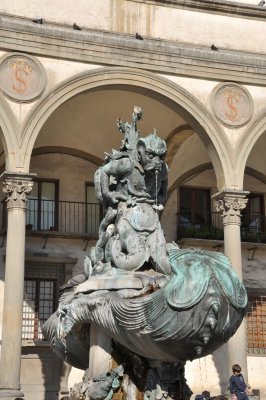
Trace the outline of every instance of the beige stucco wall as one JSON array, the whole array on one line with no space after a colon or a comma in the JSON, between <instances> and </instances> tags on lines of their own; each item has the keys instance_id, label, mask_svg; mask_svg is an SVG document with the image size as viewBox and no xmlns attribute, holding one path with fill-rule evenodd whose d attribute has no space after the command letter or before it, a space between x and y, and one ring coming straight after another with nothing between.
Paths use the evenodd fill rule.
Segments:
<instances>
[{"instance_id":1,"label":"beige stucco wall","mask_svg":"<svg viewBox=\"0 0 266 400\"><path fill-rule=\"evenodd\" d=\"M100 0L96 2L92 0L76 2L72 1L64 2L63 0L55 2L51 0L40 3L35 0L28 1L26 9L23 1L11 2L3 0L0 7L1 12L24 16L30 18L44 18L49 21L72 26L74 21L83 27L134 34L138 32L145 36L177 41L199 45L211 46L214 42L220 48L229 48L247 51L265 53L266 48L263 40L254 40L255 37L264 37L266 32L264 21L237 18L226 15L219 15L213 14L211 20L207 13L176 8L163 5L145 4L136 1L120 0ZM255 0L250 0L249 4L256 4ZM252 36L247 32L253 32Z\"/></svg>"},{"instance_id":2,"label":"beige stucco wall","mask_svg":"<svg viewBox=\"0 0 266 400\"><path fill-rule=\"evenodd\" d=\"M265 88L263 87L252 85L242 85L248 91L251 96L253 105L254 107L251 119L246 125L239 127L227 127L223 125L218 121L222 130L226 135L232 147L236 148L248 127L252 125L258 118L261 114L266 113L266 95ZM200 79L196 79L188 77L175 76L171 75L165 76L164 77L175 83L179 85L185 89L194 96L212 113L212 92L220 82L211 80Z\"/></svg>"},{"instance_id":3,"label":"beige stucco wall","mask_svg":"<svg viewBox=\"0 0 266 400\"><path fill-rule=\"evenodd\" d=\"M257 246L251 245L242 250L243 275L243 279L246 287L252 289L256 289L258 294L262 294L265 295L266 281L266 264L265 260L266 254L266 245L261 245L256 249L254 253L249 248L253 248Z\"/></svg>"},{"instance_id":4,"label":"beige stucco wall","mask_svg":"<svg viewBox=\"0 0 266 400\"><path fill-rule=\"evenodd\" d=\"M202 164L210 162L210 159L208 155L207 151L202 142L196 134L189 137L181 146L177 152L171 164L169 171L169 187L171 187L175 180L180 177L186 172Z\"/></svg>"},{"instance_id":5,"label":"beige stucco wall","mask_svg":"<svg viewBox=\"0 0 266 400\"><path fill-rule=\"evenodd\" d=\"M36 57L45 71L46 78L47 78L44 92L42 94L43 98L46 94L46 93L57 85L61 83L65 80L74 76L80 73L92 70L92 69L101 68L101 66L97 65L93 65L65 60L42 57ZM38 98L34 101L27 103L17 103L6 97L5 99L14 113L15 118L16 117L20 124L24 123L26 118L39 101ZM13 52L0 51L0 60L10 54L13 54Z\"/></svg>"},{"instance_id":6,"label":"beige stucco wall","mask_svg":"<svg viewBox=\"0 0 266 400\"><path fill-rule=\"evenodd\" d=\"M176 240L176 230L177 226L176 221L177 217L176 212L177 214L177 195L176 191L174 191L169 198L165 206L161 219L161 223L163 227L165 235L166 241L167 242L171 242Z\"/></svg>"},{"instance_id":7,"label":"beige stucco wall","mask_svg":"<svg viewBox=\"0 0 266 400\"><path fill-rule=\"evenodd\" d=\"M84 371L81 370L76 368L72 367L70 372L68 382L68 386L69 390L73 387L75 383L83 381L82 380L82 376L83 378Z\"/></svg>"},{"instance_id":8,"label":"beige stucco wall","mask_svg":"<svg viewBox=\"0 0 266 400\"><path fill-rule=\"evenodd\" d=\"M204 390L209 390L212 395L218 395L222 393L228 392L227 386L228 386L230 376L226 374L227 370L223 367L226 363L225 353L226 345L225 348L219 349L211 355L191 362L187 362L186 367L186 372L187 382L193 392L193 396L190 398L194 399L196 394L200 393ZM264 400L266 397L266 385L262 378L266 367L266 358L258 356L248 356L248 363L249 385L254 389L260 389L260 399ZM223 390L219 390L220 386L222 386Z\"/></svg>"},{"instance_id":9,"label":"beige stucco wall","mask_svg":"<svg viewBox=\"0 0 266 400\"><path fill-rule=\"evenodd\" d=\"M119 148L123 137L116 124L117 115L121 117L123 121L127 121L131 122L131 114L135 103L143 108L144 116L144 120L139 122L138 127L142 136L148 135L156 128L158 135L165 139L170 132L180 124L184 123L182 118L175 112L155 98L146 95L142 93L134 93L134 90L121 90L120 88L106 87L99 91L93 90L82 93L61 105L50 117L43 126L35 142L35 147L49 146L66 146L84 151L103 160L105 156L104 152L111 152L112 148Z\"/></svg>"},{"instance_id":10,"label":"beige stucco wall","mask_svg":"<svg viewBox=\"0 0 266 400\"><path fill-rule=\"evenodd\" d=\"M186 363L186 376L188 384L193 392L192 400L195 396L195 395L200 393L204 390L209 390L212 395L218 395L222 393L225 393L229 377L225 376L227 371L224 367L226 360L226 354L223 349L219 349L211 355Z\"/></svg>"},{"instance_id":11,"label":"beige stucco wall","mask_svg":"<svg viewBox=\"0 0 266 400\"><path fill-rule=\"evenodd\" d=\"M80 158L65 154L45 154L41 155L32 156L30 172L32 173L36 173L38 178L44 178L48 179L50 178L59 180L59 200L85 202L85 182L93 183L94 178L94 174L97 168L98 167L90 162Z\"/></svg>"},{"instance_id":12,"label":"beige stucco wall","mask_svg":"<svg viewBox=\"0 0 266 400\"><path fill-rule=\"evenodd\" d=\"M251 357L248 357L248 366L249 376L251 377L250 381L250 385L254 388L261 388L261 397L259 397L263 400L266 399L266 386L265 382L263 378L263 374L266 369L266 358L264 357L255 356Z\"/></svg>"},{"instance_id":13,"label":"beige stucco wall","mask_svg":"<svg viewBox=\"0 0 266 400\"><path fill-rule=\"evenodd\" d=\"M265 153L266 143L266 134L263 134L258 140L250 153L249 157L247 161L247 165L252 168L255 169L264 174L266 173ZM258 184L258 182L255 183Z\"/></svg>"}]
</instances>

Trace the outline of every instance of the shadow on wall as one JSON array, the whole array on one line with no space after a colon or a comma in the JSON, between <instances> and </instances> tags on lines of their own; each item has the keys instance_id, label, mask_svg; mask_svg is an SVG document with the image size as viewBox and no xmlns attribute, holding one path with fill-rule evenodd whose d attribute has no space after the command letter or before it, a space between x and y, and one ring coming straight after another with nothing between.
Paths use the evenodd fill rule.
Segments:
<instances>
[{"instance_id":1,"label":"shadow on wall","mask_svg":"<svg viewBox=\"0 0 266 400\"><path fill-rule=\"evenodd\" d=\"M22 348L21 369L21 384L22 390L27 400L59 400L62 396L58 397L62 372L62 362L52 350L47 345L39 346L26 346Z\"/></svg>"},{"instance_id":2,"label":"shadow on wall","mask_svg":"<svg viewBox=\"0 0 266 400\"><path fill-rule=\"evenodd\" d=\"M224 394L228 392L229 378L230 378L229 373L229 371L227 365L227 358L226 356L228 351L228 347L227 344L225 344L217 350L212 354L214 364L216 368L219 379L221 394Z\"/></svg>"},{"instance_id":3,"label":"shadow on wall","mask_svg":"<svg viewBox=\"0 0 266 400\"><path fill-rule=\"evenodd\" d=\"M1 263L0 261L0 281L4 282L5 278L5 268L3 260ZM4 257L2 255L1 259L2 257L2 261ZM1 237L0 239L1 241Z\"/></svg>"}]
</instances>

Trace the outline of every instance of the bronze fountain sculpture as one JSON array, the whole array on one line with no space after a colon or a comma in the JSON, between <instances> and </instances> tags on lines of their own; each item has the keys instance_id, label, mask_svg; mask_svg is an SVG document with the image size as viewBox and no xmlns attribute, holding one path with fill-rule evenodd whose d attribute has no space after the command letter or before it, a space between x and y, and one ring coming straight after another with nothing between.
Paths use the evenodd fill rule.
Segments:
<instances>
[{"instance_id":1,"label":"bronze fountain sculpture","mask_svg":"<svg viewBox=\"0 0 266 400\"><path fill-rule=\"evenodd\" d=\"M71 395L73 399L111 399L116 391L121 391L123 398L135 400L138 392L144 395L145 400L166 399L187 400L192 395L184 376L185 361L208 355L228 340L236 331L244 317L247 301L245 288L232 269L229 260L223 254L196 249L180 249L173 243L166 243L159 217L166 201L167 187L167 166L164 160L167 150L165 142L157 136L155 131L142 139L137 128L137 122L142 116L142 109L135 106L131 124L118 119L118 127L124 136L121 148L107 155L104 163L95 173L95 186L97 197L104 204L105 214L99 229L99 238L95 247L91 248L84 264L83 282L73 281L64 286L58 309L44 324L43 331L60 357L72 365L85 370L89 367L89 331L91 325L96 325L112 338L114 359L116 367L97 377L88 377L85 371L82 383L75 385ZM129 391L130 385L136 388L135 394Z\"/></svg>"}]
</instances>

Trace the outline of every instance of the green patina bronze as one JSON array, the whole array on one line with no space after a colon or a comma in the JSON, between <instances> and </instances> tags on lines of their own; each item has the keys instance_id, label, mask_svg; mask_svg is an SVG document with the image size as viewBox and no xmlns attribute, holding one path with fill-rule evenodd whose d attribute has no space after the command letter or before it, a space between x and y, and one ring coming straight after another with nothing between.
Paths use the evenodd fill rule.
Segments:
<instances>
[{"instance_id":1,"label":"green patina bronze","mask_svg":"<svg viewBox=\"0 0 266 400\"><path fill-rule=\"evenodd\" d=\"M155 132L141 139L136 123L142 118L142 110L135 106L131 124L118 120L117 125L124 136L121 148L107 155L104 163L95 174L95 187L97 196L104 205L106 212L99 229L99 239L86 258L81 279L74 278L61 288L63 292L58 309L43 326L44 335L49 339L54 350L72 365L85 370L89 367L89 332L91 324L98 326L112 339L117 361L124 365L118 371L126 371L126 375L118 375L115 369L94 379L93 383L85 373L83 383L77 385L72 394L72 399L110 399L121 384L126 393L133 386L144 393L145 400L165 399L188 400L191 394L184 377L184 368L186 361L208 355L230 339L241 323L246 310L247 298L245 288L233 270L228 259L223 254L196 249L179 249L177 245L166 243L159 217L166 201L167 187L167 166L164 160L167 148L165 143Z\"/></svg>"}]
</instances>

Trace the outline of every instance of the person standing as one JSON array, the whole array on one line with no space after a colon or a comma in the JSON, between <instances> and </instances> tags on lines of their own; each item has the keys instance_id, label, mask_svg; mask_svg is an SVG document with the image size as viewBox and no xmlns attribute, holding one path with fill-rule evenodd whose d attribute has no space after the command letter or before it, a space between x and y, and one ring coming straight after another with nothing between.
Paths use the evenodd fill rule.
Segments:
<instances>
[{"instance_id":1,"label":"person standing","mask_svg":"<svg viewBox=\"0 0 266 400\"><path fill-rule=\"evenodd\" d=\"M229 387L231 395L233 400L248 400L248 398L246 390L251 388L250 387L250 386L245 383L243 375L241 373L241 369L240 365L236 364L235 363L232 367L233 374L230 378L229 383Z\"/></svg>"}]
</instances>

